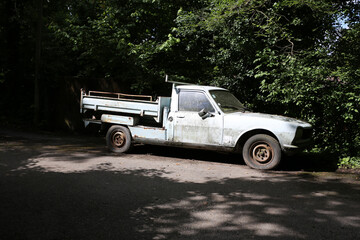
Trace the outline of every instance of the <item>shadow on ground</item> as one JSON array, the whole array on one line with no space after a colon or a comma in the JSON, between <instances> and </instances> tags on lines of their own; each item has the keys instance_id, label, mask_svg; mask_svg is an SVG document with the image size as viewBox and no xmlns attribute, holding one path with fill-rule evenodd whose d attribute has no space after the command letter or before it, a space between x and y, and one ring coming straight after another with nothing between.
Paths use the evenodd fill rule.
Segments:
<instances>
[{"instance_id":1,"label":"shadow on ground","mask_svg":"<svg viewBox=\"0 0 360 240\"><path fill-rule=\"evenodd\" d=\"M145 145L139 145L133 149L132 154L151 154L157 156L164 156L185 159L190 159L204 161L225 163L232 164L236 164L245 165L243 160L241 154L227 153L222 153L202 150L190 149L184 149L180 148L168 147ZM282 162L276 170L279 171L298 171L321 172L327 171L328 172L335 172L338 168L337 164L335 159L328 155L322 154L300 153L293 156L283 156Z\"/></svg>"},{"instance_id":2,"label":"shadow on ground","mask_svg":"<svg viewBox=\"0 0 360 240\"><path fill-rule=\"evenodd\" d=\"M93 161L103 156L114 157L102 146L102 142L92 139L82 140L64 137L41 136L33 138L2 137L0 151L0 233L1 239L357 239L360 231L360 189L359 184L346 183L338 179L322 178L306 174L281 171L258 172L251 170L239 163L237 155L211 153L201 151L145 146L137 147L132 156L139 157L147 155L199 160L204 162L227 163L248 173L242 176L213 179L200 182L180 180L171 176L173 170L139 167L135 169L113 169L98 165L98 168L79 172L54 172L39 168L28 167L31 161L51 154L54 159L61 158L72 163L85 162L91 156Z\"/></svg>"}]
</instances>

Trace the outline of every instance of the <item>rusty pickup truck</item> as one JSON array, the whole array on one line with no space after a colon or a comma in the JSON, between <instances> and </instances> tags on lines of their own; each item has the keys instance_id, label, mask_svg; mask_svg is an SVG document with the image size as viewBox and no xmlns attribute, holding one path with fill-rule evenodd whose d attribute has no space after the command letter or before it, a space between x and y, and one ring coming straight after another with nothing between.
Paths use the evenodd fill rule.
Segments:
<instances>
[{"instance_id":1,"label":"rusty pickup truck","mask_svg":"<svg viewBox=\"0 0 360 240\"><path fill-rule=\"evenodd\" d=\"M134 95L90 91L87 93L81 89L80 112L88 117L83 119L86 127L89 123L99 124L106 132L106 140L108 148L112 151L118 153L127 152L134 143L165 145L241 153L245 162L249 167L257 169L273 169L280 163L283 153L293 152L293 150L300 150L311 142L312 132L312 127L309 123L288 117L258 113L248 111L240 101L226 89L209 86L191 85L168 81L173 84L171 97L158 97L154 102L150 96Z\"/></svg>"}]
</instances>

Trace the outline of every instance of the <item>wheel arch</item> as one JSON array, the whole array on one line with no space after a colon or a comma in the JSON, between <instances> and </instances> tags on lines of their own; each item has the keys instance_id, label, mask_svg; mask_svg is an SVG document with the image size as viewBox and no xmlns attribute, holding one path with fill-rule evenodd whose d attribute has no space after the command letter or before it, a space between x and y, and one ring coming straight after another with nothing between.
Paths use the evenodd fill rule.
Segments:
<instances>
[{"instance_id":1,"label":"wheel arch","mask_svg":"<svg viewBox=\"0 0 360 240\"><path fill-rule=\"evenodd\" d=\"M102 122L101 127L101 131L106 133L112 126L121 126L127 128L130 132L131 134L131 131L128 125L122 124L112 123Z\"/></svg>"},{"instance_id":2,"label":"wheel arch","mask_svg":"<svg viewBox=\"0 0 360 240\"><path fill-rule=\"evenodd\" d=\"M244 145L247 140L251 137L258 134L265 134L270 136L276 139L279 142L280 148L281 146L280 142L277 136L272 132L266 129L253 129L246 132L239 136L239 137L236 144L236 150L237 152L241 152Z\"/></svg>"}]
</instances>

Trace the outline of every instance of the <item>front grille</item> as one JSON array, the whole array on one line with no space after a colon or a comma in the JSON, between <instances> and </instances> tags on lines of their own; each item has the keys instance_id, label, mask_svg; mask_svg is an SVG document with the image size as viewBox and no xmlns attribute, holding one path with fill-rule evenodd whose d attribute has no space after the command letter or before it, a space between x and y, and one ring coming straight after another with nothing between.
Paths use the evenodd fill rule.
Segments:
<instances>
[{"instance_id":1,"label":"front grille","mask_svg":"<svg viewBox=\"0 0 360 240\"><path fill-rule=\"evenodd\" d=\"M302 139L307 139L312 138L313 131L312 128L305 128L307 129L303 129L303 132Z\"/></svg>"}]
</instances>

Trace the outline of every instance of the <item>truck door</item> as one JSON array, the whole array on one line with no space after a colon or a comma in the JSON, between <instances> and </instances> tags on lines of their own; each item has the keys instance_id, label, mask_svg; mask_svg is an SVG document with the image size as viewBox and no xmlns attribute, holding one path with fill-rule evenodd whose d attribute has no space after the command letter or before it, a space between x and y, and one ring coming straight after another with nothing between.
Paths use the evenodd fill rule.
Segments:
<instances>
[{"instance_id":1,"label":"truck door","mask_svg":"<svg viewBox=\"0 0 360 240\"><path fill-rule=\"evenodd\" d=\"M222 143L223 121L223 116L217 112L203 91L185 90L180 90L178 97L178 111L174 112L173 127L173 142L190 143L205 145L219 145ZM199 116L199 112L204 109L207 113L208 112L212 115L204 119Z\"/></svg>"}]
</instances>

